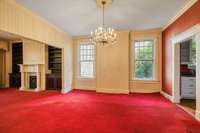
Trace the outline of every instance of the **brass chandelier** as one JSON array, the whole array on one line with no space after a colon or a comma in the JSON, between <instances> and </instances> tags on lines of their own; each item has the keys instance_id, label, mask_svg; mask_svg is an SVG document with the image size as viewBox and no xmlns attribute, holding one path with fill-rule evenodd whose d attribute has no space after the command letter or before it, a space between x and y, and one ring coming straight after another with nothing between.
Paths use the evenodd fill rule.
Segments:
<instances>
[{"instance_id":1,"label":"brass chandelier","mask_svg":"<svg viewBox=\"0 0 200 133\"><path fill-rule=\"evenodd\" d=\"M116 41L117 35L114 29L109 27L106 27L105 24L105 15L104 17L105 11L105 6L107 6L113 2L110 0L111 1L107 0L97 0L97 4L98 2L102 8L102 15L103 19L102 22L102 26L98 27L96 30L91 32L91 41L95 43L96 45L105 46L116 44Z\"/></svg>"}]
</instances>

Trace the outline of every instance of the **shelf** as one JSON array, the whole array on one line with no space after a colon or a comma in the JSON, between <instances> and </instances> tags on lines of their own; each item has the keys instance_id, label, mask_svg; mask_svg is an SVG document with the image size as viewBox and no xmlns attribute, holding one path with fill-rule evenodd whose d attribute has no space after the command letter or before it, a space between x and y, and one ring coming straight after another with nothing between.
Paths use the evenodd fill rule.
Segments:
<instances>
[{"instance_id":1,"label":"shelf","mask_svg":"<svg viewBox=\"0 0 200 133\"><path fill-rule=\"evenodd\" d=\"M53 54L61 54L61 51L57 51L53 50L55 51L50 51L52 55Z\"/></svg>"},{"instance_id":2,"label":"shelf","mask_svg":"<svg viewBox=\"0 0 200 133\"><path fill-rule=\"evenodd\" d=\"M49 46L48 49L48 56L49 60L48 65L49 63L49 68L52 72L54 75L54 73L58 74L61 73L61 69L62 65L61 67L62 61L61 55L62 57L61 53L61 49L56 48Z\"/></svg>"},{"instance_id":3,"label":"shelf","mask_svg":"<svg viewBox=\"0 0 200 133\"><path fill-rule=\"evenodd\" d=\"M23 62L23 47L22 43L13 43L12 46L12 64L13 68L12 66L12 72L15 73L16 72L17 74L20 70L19 66L18 65L18 64L22 64Z\"/></svg>"},{"instance_id":4,"label":"shelf","mask_svg":"<svg viewBox=\"0 0 200 133\"><path fill-rule=\"evenodd\" d=\"M48 62L51 64L61 64L61 62Z\"/></svg>"},{"instance_id":5,"label":"shelf","mask_svg":"<svg viewBox=\"0 0 200 133\"><path fill-rule=\"evenodd\" d=\"M62 70L60 68L54 67L49 67L49 69L54 70Z\"/></svg>"}]
</instances>

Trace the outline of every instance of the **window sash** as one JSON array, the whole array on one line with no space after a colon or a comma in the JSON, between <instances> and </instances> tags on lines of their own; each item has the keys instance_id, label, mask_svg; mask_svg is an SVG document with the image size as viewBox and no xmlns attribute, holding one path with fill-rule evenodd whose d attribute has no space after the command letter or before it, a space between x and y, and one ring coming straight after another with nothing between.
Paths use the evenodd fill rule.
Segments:
<instances>
[{"instance_id":1,"label":"window sash","mask_svg":"<svg viewBox=\"0 0 200 133\"><path fill-rule=\"evenodd\" d=\"M134 54L135 60L146 60L146 58L142 57L144 58L140 57L141 55L145 55L151 53L152 53L151 56L152 54L151 58L148 59L153 60L154 58L154 41L152 40L143 40L139 41L135 41L134 44L134 50L135 56ZM147 50L147 47L148 48L152 48L150 49L148 49L149 50L150 51L146 51L145 51L145 47L146 49ZM152 45L146 43L148 42L152 42ZM137 57L136 52L139 56L139 58ZM137 48L137 52L136 50Z\"/></svg>"},{"instance_id":2,"label":"window sash","mask_svg":"<svg viewBox=\"0 0 200 133\"><path fill-rule=\"evenodd\" d=\"M135 61L135 74L134 78L138 80L153 80L153 77L154 73L153 75L154 69L154 61L152 60L138 60L140 61ZM141 68L142 66L143 68L144 64L148 65L149 69L150 70L148 70L144 68L139 71L137 68L138 63L139 64ZM141 70L143 71L141 74Z\"/></svg>"},{"instance_id":3,"label":"window sash","mask_svg":"<svg viewBox=\"0 0 200 133\"><path fill-rule=\"evenodd\" d=\"M81 61L80 64L80 72L79 70L80 74L80 77L84 78L82 77L87 78L93 78L94 76L94 65L93 61ZM86 66L90 68L86 69L83 67L87 67Z\"/></svg>"}]
</instances>

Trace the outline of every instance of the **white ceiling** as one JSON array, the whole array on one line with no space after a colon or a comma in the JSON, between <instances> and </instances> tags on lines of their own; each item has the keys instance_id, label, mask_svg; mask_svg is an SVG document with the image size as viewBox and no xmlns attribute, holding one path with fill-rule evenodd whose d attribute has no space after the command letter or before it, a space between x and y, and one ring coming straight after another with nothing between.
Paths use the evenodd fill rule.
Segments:
<instances>
[{"instance_id":1,"label":"white ceiling","mask_svg":"<svg viewBox=\"0 0 200 133\"><path fill-rule=\"evenodd\" d=\"M159 28L165 26L169 21L186 3L191 0L113 0L113 4L110 8L106 9L106 25L112 27L116 29L121 29L138 30L154 28ZM96 0L16 0L21 4L30 9L34 12L43 17L60 28L64 31L74 36L82 35L86 35L90 34L90 31L96 29L101 23L101 9L96 6Z\"/></svg>"}]
</instances>

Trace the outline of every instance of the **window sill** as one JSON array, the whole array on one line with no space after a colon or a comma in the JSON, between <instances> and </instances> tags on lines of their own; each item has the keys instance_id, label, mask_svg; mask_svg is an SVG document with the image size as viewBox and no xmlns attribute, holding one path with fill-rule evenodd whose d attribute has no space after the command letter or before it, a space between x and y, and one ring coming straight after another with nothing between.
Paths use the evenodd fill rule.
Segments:
<instances>
[{"instance_id":1,"label":"window sill","mask_svg":"<svg viewBox=\"0 0 200 133\"><path fill-rule=\"evenodd\" d=\"M158 80L144 80L134 79L129 82L140 83L160 83L160 81Z\"/></svg>"},{"instance_id":2,"label":"window sill","mask_svg":"<svg viewBox=\"0 0 200 133\"><path fill-rule=\"evenodd\" d=\"M95 77L77 77L78 80L95 80L97 78Z\"/></svg>"}]
</instances>

